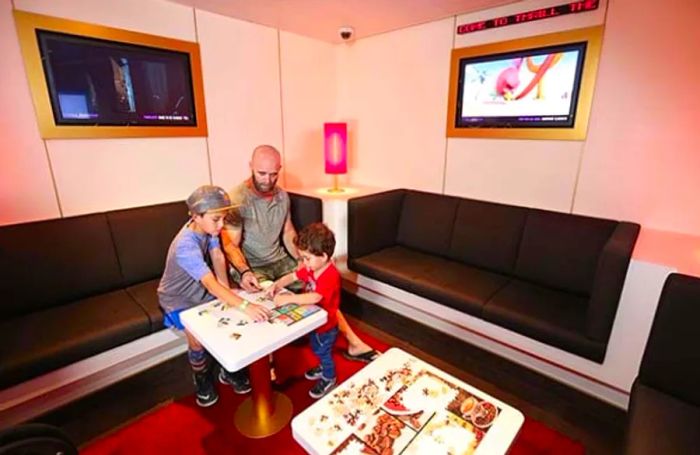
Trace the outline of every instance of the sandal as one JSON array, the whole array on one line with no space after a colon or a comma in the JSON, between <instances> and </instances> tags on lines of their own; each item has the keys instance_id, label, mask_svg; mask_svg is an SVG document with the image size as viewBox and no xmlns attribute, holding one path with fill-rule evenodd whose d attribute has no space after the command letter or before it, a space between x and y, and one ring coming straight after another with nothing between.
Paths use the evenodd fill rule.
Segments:
<instances>
[{"instance_id":1,"label":"sandal","mask_svg":"<svg viewBox=\"0 0 700 455\"><path fill-rule=\"evenodd\" d=\"M366 363L369 363L379 357L380 353L373 349L365 352L357 355L353 355L348 351L343 351L343 356L347 359L353 361L358 361Z\"/></svg>"}]
</instances>

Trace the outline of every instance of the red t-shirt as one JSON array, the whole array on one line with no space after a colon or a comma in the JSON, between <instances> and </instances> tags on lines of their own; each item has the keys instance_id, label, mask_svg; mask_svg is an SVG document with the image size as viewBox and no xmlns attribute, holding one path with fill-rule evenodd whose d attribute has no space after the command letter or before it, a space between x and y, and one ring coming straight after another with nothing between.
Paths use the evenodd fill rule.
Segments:
<instances>
[{"instance_id":1,"label":"red t-shirt","mask_svg":"<svg viewBox=\"0 0 700 455\"><path fill-rule=\"evenodd\" d=\"M313 272L302 265L296 270L296 277L305 283L304 292L315 292L321 295L322 299L316 304L326 310L328 314L327 322L316 330L319 332L324 332L329 330L337 325L337 312L339 308L341 288L341 277L334 264L330 263L328 267L324 270L318 278L315 278Z\"/></svg>"}]
</instances>

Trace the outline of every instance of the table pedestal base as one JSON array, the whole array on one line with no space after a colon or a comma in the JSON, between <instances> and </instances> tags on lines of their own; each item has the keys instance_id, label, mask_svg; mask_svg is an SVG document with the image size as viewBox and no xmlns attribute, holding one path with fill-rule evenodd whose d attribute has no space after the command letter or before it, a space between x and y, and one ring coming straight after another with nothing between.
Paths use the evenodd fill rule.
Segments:
<instances>
[{"instance_id":1,"label":"table pedestal base","mask_svg":"<svg viewBox=\"0 0 700 455\"><path fill-rule=\"evenodd\" d=\"M240 433L249 438L259 439L275 434L287 425L291 418L293 409L291 400L285 395L274 391L271 399L274 410L271 414L262 416L256 415L252 398L248 398L240 405L235 414L235 425Z\"/></svg>"},{"instance_id":2,"label":"table pedestal base","mask_svg":"<svg viewBox=\"0 0 700 455\"><path fill-rule=\"evenodd\" d=\"M252 396L241 403L236 411L234 419L235 425L239 432L248 438L263 438L275 434L288 424L292 415L292 402L285 394L271 391L270 368L268 355L263 358L251 364L249 368L252 390Z\"/></svg>"}]
</instances>

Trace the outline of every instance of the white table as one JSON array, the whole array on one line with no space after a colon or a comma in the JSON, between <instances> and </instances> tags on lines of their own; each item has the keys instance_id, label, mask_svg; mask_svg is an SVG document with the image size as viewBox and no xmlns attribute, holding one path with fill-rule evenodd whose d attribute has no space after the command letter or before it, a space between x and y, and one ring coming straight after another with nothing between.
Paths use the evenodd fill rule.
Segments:
<instances>
[{"instance_id":1,"label":"white table","mask_svg":"<svg viewBox=\"0 0 700 455\"><path fill-rule=\"evenodd\" d=\"M293 419L292 428L294 439L310 454L351 453L390 453L439 455L443 453L476 454L502 454L507 451L524 422L522 413L508 405L397 348L392 348Z\"/></svg>"},{"instance_id":2,"label":"white table","mask_svg":"<svg viewBox=\"0 0 700 455\"><path fill-rule=\"evenodd\" d=\"M243 435L254 438L266 437L279 431L289 422L292 412L291 400L283 394L271 391L269 354L300 337L323 325L327 320L327 313L322 309L289 325L282 323L263 322L255 323L241 311L227 306L217 299L182 312L180 317L183 325L227 371L233 372L250 365L249 371L252 388L251 397L245 400L236 411L235 420L236 426ZM272 302L261 297L261 293L254 294L238 291L241 298L263 305L271 309L275 306Z\"/></svg>"}]
</instances>

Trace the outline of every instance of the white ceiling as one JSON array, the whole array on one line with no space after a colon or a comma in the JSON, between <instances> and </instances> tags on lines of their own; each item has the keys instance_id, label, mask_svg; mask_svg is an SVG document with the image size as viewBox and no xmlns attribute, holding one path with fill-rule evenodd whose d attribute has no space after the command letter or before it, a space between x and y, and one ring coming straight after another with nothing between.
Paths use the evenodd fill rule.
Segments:
<instances>
[{"instance_id":1,"label":"white ceiling","mask_svg":"<svg viewBox=\"0 0 700 455\"><path fill-rule=\"evenodd\" d=\"M510 3L515 3L521 0L169 0L174 2L194 7L203 10L272 27L317 39L335 43L343 41L339 38L338 29L342 26L351 26L355 29L354 40L463 13L486 9Z\"/></svg>"}]
</instances>

